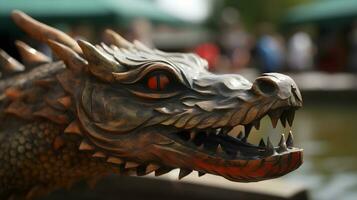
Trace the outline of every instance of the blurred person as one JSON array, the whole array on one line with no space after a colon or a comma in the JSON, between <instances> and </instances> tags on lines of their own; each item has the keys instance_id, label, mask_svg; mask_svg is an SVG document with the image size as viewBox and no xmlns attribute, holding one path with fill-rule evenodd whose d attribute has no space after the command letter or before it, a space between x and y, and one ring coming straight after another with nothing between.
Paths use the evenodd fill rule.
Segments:
<instances>
[{"instance_id":1,"label":"blurred person","mask_svg":"<svg viewBox=\"0 0 357 200\"><path fill-rule=\"evenodd\" d=\"M345 39L345 35L339 31L328 29L326 30L322 29L320 34L319 41L318 63L317 64L320 70L332 73L341 72L346 68L347 62L347 49L346 45L344 41Z\"/></svg>"},{"instance_id":2,"label":"blurred person","mask_svg":"<svg viewBox=\"0 0 357 200\"><path fill-rule=\"evenodd\" d=\"M207 60L209 69L209 71L215 71L216 69L220 53L220 51L217 45L213 43L205 43L198 45L193 51L201 57Z\"/></svg>"},{"instance_id":3,"label":"blurred person","mask_svg":"<svg viewBox=\"0 0 357 200\"><path fill-rule=\"evenodd\" d=\"M250 61L251 55L250 53L251 49L251 38L249 34L245 30L240 19L238 9L229 7L223 10L221 18L222 23L222 31L220 39L224 54L225 54L229 57L231 67L225 72L236 72L247 67Z\"/></svg>"},{"instance_id":4,"label":"blurred person","mask_svg":"<svg viewBox=\"0 0 357 200\"><path fill-rule=\"evenodd\" d=\"M300 31L295 33L294 33L289 40L287 46L287 63L289 68L293 71L302 71L311 70L313 66L313 48L314 48L310 35L304 32Z\"/></svg>"},{"instance_id":5,"label":"blurred person","mask_svg":"<svg viewBox=\"0 0 357 200\"><path fill-rule=\"evenodd\" d=\"M256 46L256 55L258 60L258 64L261 71L264 72L270 72L281 71L283 67L285 61L284 58L285 57L284 50L284 41L280 35L276 33L273 32L270 24L263 24L260 28L260 36L257 41Z\"/></svg>"}]
</instances>

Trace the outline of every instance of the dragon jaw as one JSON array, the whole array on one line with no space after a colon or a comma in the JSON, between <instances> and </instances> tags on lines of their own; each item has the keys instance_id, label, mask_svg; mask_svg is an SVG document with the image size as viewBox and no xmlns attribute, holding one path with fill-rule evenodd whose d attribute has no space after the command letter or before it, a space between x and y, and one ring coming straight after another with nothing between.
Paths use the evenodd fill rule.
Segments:
<instances>
[{"instance_id":1,"label":"dragon jaw","mask_svg":"<svg viewBox=\"0 0 357 200\"><path fill-rule=\"evenodd\" d=\"M56 55L65 62L67 68L63 74L57 77L65 91L69 93L74 103L74 114L76 118L63 132L68 133L77 133L84 139L78 148L83 151L91 151L93 157L118 165L124 174L134 172L139 175L144 175L154 171L159 175L169 171L173 168L181 168L181 178L193 170L220 175L230 180L246 182L273 178L286 174L300 166L302 162L302 150L294 147L291 132L285 141L283 136L278 147L274 147L268 139L267 144L255 145L246 142L251 126L259 126L259 120L268 114L275 126L279 118L284 125L293 122L294 111L302 106L302 99L299 91L293 80L285 75L273 73L263 75L251 83L239 75L215 75L207 72L207 64L204 60L192 54L167 53L151 49L136 41L132 44L111 31L107 31L107 36L111 41L110 47L106 45L96 47L85 41L76 41L40 23L17 11L12 14L15 22L33 37L48 43ZM241 124L246 127L245 136L236 138L228 135L229 130Z\"/></svg>"}]
</instances>

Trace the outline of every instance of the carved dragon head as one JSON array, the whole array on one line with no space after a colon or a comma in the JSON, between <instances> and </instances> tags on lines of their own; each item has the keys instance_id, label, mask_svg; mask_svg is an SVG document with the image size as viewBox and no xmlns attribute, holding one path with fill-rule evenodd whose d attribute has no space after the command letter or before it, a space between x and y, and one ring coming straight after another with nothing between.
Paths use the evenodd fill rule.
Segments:
<instances>
[{"instance_id":1,"label":"carved dragon head","mask_svg":"<svg viewBox=\"0 0 357 200\"><path fill-rule=\"evenodd\" d=\"M219 175L234 181L250 182L278 177L297 169L302 163L302 150L293 146L292 133L285 139L283 135L278 146L274 147L270 140L262 141L258 145L250 144L247 140L250 130L254 126L259 129L259 122L264 116L269 115L275 127L279 119L285 127L286 122L292 125L295 111L302 106L302 97L294 81L286 75L275 73L266 73L259 77L252 83L237 74L216 75L207 71L207 62L195 54L183 53L169 53L150 48L137 41L131 42L127 41L113 31L107 30L105 34L109 43L95 46L83 40L76 41L66 34L38 22L18 10L12 16L15 22L31 36L48 44L56 56L66 64L66 69L57 77L65 91L71 95L71 101L74 102L73 122L69 124L65 132L76 132L84 139L78 149L85 151L92 151L94 157L120 165L126 173L135 171L138 175L144 175L154 171L158 175L165 173L174 168L181 168L180 179L195 169L201 174L208 173ZM240 124L246 128L244 133L227 133Z\"/></svg>"}]
</instances>

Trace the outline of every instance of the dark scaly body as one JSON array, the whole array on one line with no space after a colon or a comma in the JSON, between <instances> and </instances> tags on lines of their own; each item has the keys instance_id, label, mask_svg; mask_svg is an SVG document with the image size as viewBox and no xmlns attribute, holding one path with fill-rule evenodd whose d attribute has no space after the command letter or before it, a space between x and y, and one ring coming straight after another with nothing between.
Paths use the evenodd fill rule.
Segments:
<instances>
[{"instance_id":1,"label":"dark scaly body","mask_svg":"<svg viewBox=\"0 0 357 200\"><path fill-rule=\"evenodd\" d=\"M2 114L0 126L0 200L13 195L21 200L23 197L31 198L33 194L35 196L46 193L60 187L69 187L74 183L81 180L94 181L98 178L110 173L119 173L120 168L97 158L92 157L90 153L78 150L81 139L78 135L72 134L64 134L65 126L43 118L39 118L28 120L21 118L21 109L18 116L4 114L5 110L1 109ZM42 99L57 93L64 93L61 87L54 83L45 87L31 84L37 80L44 80L53 79L55 74L61 71L64 67L58 67L50 66L50 71L47 64L31 71L0 82L0 86L9 82L15 82L28 83L21 85L23 91L37 92L23 99L26 101L31 99L32 104L42 105L47 103ZM1 102L1 107L4 108L9 102L5 100ZM68 112L68 117L73 117L73 113ZM19 79L23 81L14 81Z\"/></svg>"},{"instance_id":2,"label":"dark scaly body","mask_svg":"<svg viewBox=\"0 0 357 200\"><path fill-rule=\"evenodd\" d=\"M34 190L46 190L46 192L59 187L69 187L76 181L88 179L118 170L118 168L113 168L109 163L104 165L97 159L93 159L84 152L79 152L78 148L79 138L64 136L61 132L61 127L50 122L39 121L20 125L16 125L10 133L1 133L5 136L1 140L0 167L0 194L6 195L13 194L17 194L26 196L29 191ZM53 147L57 137L64 137L67 143L57 150Z\"/></svg>"},{"instance_id":3,"label":"dark scaly body","mask_svg":"<svg viewBox=\"0 0 357 200\"><path fill-rule=\"evenodd\" d=\"M249 143L248 138L252 126L259 128L260 119L267 115L271 118L274 128L280 118L283 126L293 123L295 111L302 106L302 97L296 84L290 77L276 73L263 74L252 83L238 74L216 75L207 71L207 62L196 55L184 53L168 53L149 48L137 41L129 42L111 30L105 32L107 43L95 46L83 40L75 41L67 35L35 20L20 11L15 11L12 15L14 22L32 37L49 45L54 53L61 61L54 61L21 42L16 42L25 65L36 63L36 67L29 72L25 72L0 80L0 198L31 198L45 194L61 187L67 187L76 182L84 179L91 182L109 173L140 176L155 172L156 176L164 174L175 168L180 168L179 179L183 178L195 170L201 175L209 173L221 176L233 181L247 182L264 180L279 177L296 169L302 164L302 150L293 146L292 132L286 137L282 135L278 146L274 146L269 139L263 140L257 145ZM0 66L11 71L19 71L25 68L22 64L7 55L4 51L0 51ZM244 132L238 133L233 128L240 125L244 127Z\"/></svg>"}]
</instances>

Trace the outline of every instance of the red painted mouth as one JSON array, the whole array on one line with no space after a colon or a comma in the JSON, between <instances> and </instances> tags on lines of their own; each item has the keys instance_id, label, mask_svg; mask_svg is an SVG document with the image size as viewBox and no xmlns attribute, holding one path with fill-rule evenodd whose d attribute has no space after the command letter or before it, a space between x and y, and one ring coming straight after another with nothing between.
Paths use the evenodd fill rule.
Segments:
<instances>
[{"instance_id":1,"label":"red painted mouth","mask_svg":"<svg viewBox=\"0 0 357 200\"><path fill-rule=\"evenodd\" d=\"M234 128L230 127L202 129L182 130L168 135L176 143L164 149L170 151L164 158L175 157L181 161L177 164L180 168L199 171L201 173L209 173L219 175L233 181L246 182L252 182L275 178L286 174L298 168L303 162L303 150L298 148L294 147L293 135L290 130L286 138L283 133L277 146L273 145L269 138L264 142L263 138L259 144L252 144L247 141L249 134L253 124L244 125L245 131L236 134L229 132ZM280 118L284 127L287 121L291 125L293 120L291 117ZM254 126L259 130L259 123L255 120ZM277 120L272 119L273 127L276 127ZM170 163L175 163L175 160L170 159Z\"/></svg>"},{"instance_id":2,"label":"red painted mouth","mask_svg":"<svg viewBox=\"0 0 357 200\"><path fill-rule=\"evenodd\" d=\"M302 164L303 160L303 151L299 149L294 148L282 154L278 154L270 156L265 158L253 160L215 160L215 162L206 162L210 160L205 160L197 159L193 160L193 165L208 172L225 177L226 178L233 181L244 182L252 182L270 179L279 177L284 175L298 168Z\"/></svg>"}]
</instances>

